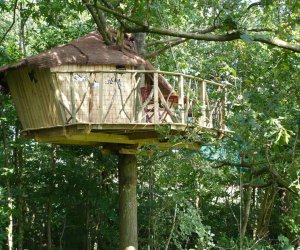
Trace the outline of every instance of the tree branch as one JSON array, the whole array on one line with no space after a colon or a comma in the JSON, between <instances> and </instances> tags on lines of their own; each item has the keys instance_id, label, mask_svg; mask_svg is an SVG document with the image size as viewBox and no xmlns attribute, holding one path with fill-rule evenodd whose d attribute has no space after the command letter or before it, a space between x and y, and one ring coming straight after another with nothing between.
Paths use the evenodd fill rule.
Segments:
<instances>
[{"instance_id":1,"label":"tree branch","mask_svg":"<svg viewBox=\"0 0 300 250\"><path fill-rule=\"evenodd\" d=\"M275 32L275 30L267 28L251 28L253 29L248 29L245 31L252 32Z\"/></svg>"},{"instance_id":2,"label":"tree branch","mask_svg":"<svg viewBox=\"0 0 300 250\"><path fill-rule=\"evenodd\" d=\"M261 6L262 5L261 1L257 1L259 2L255 2L251 4L247 7L247 10L250 10L252 7L257 6Z\"/></svg>"},{"instance_id":3,"label":"tree branch","mask_svg":"<svg viewBox=\"0 0 300 250\"><path fill-rule=\"evenodd\" d=\"M162 44L167 43L178 41L180 41L183 39L179 38L171 38L169 39L164 39L155 41L147 44L146 46L149 48L149 47Z\"/></svg>"},{"instance_id":4,"label":"tree branch","mask_svg":"<svg viewBox=\"0 0 300 250\"><path fill-rule=\"evenodd\" d=\"M94 3L96 4L94 5L88 3L85 5L89 6L87 5L91 6L95 6L95 7L113 15L116 17L118 17L124 19L133 23L137 25L142 27L147 28L148 26L142 22L136 20L132 18L126 16L118 12L113 9L109 8L103 6L98 3Z\"/></svg>"},{"instance_id":5,"label":"tree branch","mask_svg":"<svg viewBox=\"0 0 300 250\"><path fill-rule=\"evenodd\" d=\"M2 44L2 43L6 37L9 32L10 32L13 27L15 23L16 17L16 12L18 0L15 0L14 5L13 20L11 24L3 36L0 41L0 44Z\"/></svg>"},{"instance_id":6,"label":"tree branch","mask_svg":"<svg viewBox=\"0 0 300 250\"><path fill-rule=\"evenodd\" d=\"M92 16L97 26L98 30L102 36L105 44L107 45L111 45L112 43L111 37L108 31L107 31L105 19L103 12L98 8L97 7L96 11L94 10L93 5L92 5L87 1L89 0L82 0L85 5Z\"/></svg>"},{"instance_id":7,"label":"tree branch","mask_svg":"<svg viewBox=\"0 0 300 250\"><path fill-rule=\"evenodd\" d=\"M278 38L271 38L263 37L256 35L253 40L256 41L267 44L286 49L299 53L300 53L300 45L296 44L289 43L282 40Z\"/></svg>"},{"instance_id":8,"label":"tree branch","mask_svg":"<svg viewBox=\"0 0 300 250\"><path fill-rule=\"evenodd\" d=\"M264 168L260 168L256 170L254 170L250 173L252 174L250 175L257 176L267 173L271 173L269 171L269 168L267 167L262 167Z\"/></svg>"},{"instance_id":9,"label":"tree branch","mask_svg":"<svg viewBox=\"0 0 300 250\"><path fill-rule=\"evenodd\" d=\"M151 47L152 46L161 44L165 43L176 42L182 41L182 39L178 38L172 38L170 39L164 39L160 40L147 44L147 47ZM206 28L202 30L195 30L191 32L193 33L204 34L212 32L217 29L221 27L220 25L216 25L218 26L213 26Z\"/></svg>"},{"instance_id":10,"label":"tree branch","mask_svg":"<svg viewBox=\"0 0 300 250\"><path fill-rule=\"evenodd\" d=\"M102 0L102 1L106 6L106 7L110 9L115 10L115 8L110 2L106 0ZM117 19L120 23L123 27L125 25L122 19L118 17L117 18Z\"/></svg>"},{"instance_id":11,"label":"tree branch","mask_svg":"<svg viewBox=\"0 0 300 250\"><path fill-rule=\"evenodd\" d=\"M273 165L269 158L269 153L267 148L265 154L267 160L268 166L269 171L273 178L280 187L284 188L294 194L298 196L299 197L300 195L295 190L290 187L288 182L284 180L276 170Z\"/></svg>"},{"instance_id":12,"label":"tree branch","mask_svg":"<svg viewBox=\"0 0 300 250\"><path fill-rule=\"evenodd\" d=\"M265 188L271 186L273 183L273 181L270 181L270 182L262 184L247 183L243 184L244 187L250 187L248 186L255 188Z\"/></svg>"},{"instance_id":13,"label":"tree branch","mask_svg":"<svg viewBox=\"0 0 300 250\"><path fill-rule=\"evenodd\" d=\"M151 53L144 56L145 59L149 59L155 57L160 54L169 49L185 42L189 40L190 39L178 39L172 43L168 44L165 46Z\"/></svg>"},{"instance_id":14,"label":"tree branch","mask_svg":"<svg viewBox=\"0 0 300 250\"><path fill-rule=\"evenodd\" d=\"M237 31L231 33L223 34L202 34L189 32L185 32L173 30L166 29L158 27L153 27L145 24L141 22L126 16L118 12L105 7L98 4L96 4L96 7L102 10L114 15L114 16L122 18L131 22L138 25L134 27L124 26L126 32L130 32L134 33L141 32L157 34L190 39L207 41L211 41L222 42L231 41L240 39L243 32ZM259 42L272 45L299 53L300 53L300 45L286 42L277 38L270 38L264 37L260 35L255 35L252 40Z\"/></svg>"},{"instance_id":15,"label":"tree branch","mask_svg":"<svg viewBox=\"0 0 300 250\"><path fill-rule=\"evenodd\" d=\"M252 166L252 164L244 163L246 162L240 163L231 162L225 161L221 161L223 162L219 162L219 165L213 166L211 167L216 168L220 168L226 166L236 167L249 168L249 170Z\"/></svg>"}]
</instances>

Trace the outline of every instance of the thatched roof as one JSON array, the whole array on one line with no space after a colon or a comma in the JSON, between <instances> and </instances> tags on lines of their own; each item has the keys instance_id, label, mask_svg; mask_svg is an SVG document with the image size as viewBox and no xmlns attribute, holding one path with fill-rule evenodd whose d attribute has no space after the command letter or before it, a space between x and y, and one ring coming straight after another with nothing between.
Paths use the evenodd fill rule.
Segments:
<instances>
[{"instance_id":1,"label":"thatched roof","mask_svg":"<svg viewBox=\"0 0 300 250\"><path fill-rule=\"evenodd\" d=\"M106 64L115 65L130 65L135 66L145 64L145 60L138 56L134 51L134 44L129 38L125 39L124 47L122 49L116 46L108 46L104 44L102 37L99 33L95 31L88 34L62 46L58 46L48 51L22 59L17 63L0 68L0 72L25 66L30 66L42 68L49 68L61 65L71 64L84 65L108 65Z\"/></svg>"},{"instance_id":2,"label":"thatched roof","mask_svg":"<svg viewBox=\"0 0 300 250\"><path fill-rule=\"evenodd\" d=\"M14 64L0 67L0 91L7 93L8 89L7 83L4 75L11 70L29 66L41 68L49 68L61 65L68 65L72 64L79 65L129 65L133 66L144 65L146 70L153 70L154 68L149 62L138 56L134 50L134 41L125 35L124 44L122 48L114 45L110 46L105 45L101 35L96 30L67 44L59 46L42 53L22 59L18 62ZM159 75L159 84L164 94L168 94L173 91L172 86L168 83L166 79ZM116 35L114 31L111 32L114 38Z\"/></svg>"}]
</instances>

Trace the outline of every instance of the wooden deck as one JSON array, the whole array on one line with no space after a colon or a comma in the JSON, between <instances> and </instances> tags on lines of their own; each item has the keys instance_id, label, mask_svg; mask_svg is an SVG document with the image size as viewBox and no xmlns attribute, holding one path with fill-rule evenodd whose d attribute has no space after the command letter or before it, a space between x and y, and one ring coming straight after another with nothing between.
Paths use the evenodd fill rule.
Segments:
<instances>
[{"instance_id":1,"label":"wooden deck","mask_svg":"<svg viewBox=\"0 0 300 250\"><path fill-rule=\"evenodd\" d=\"M145 123L146 124L85 124L75 124L63 126L58 126L50 128L34 129L28 129L21 132L21 135L25 138L30 139L34 139L39 142L44 142L64 145L88 145L101 146L114 145L114 147L119 147L116 145L124 145L119 149L123 151L137 149L146 144L156 145L158 149L179 148L185 148L196 149L200 147L199 143L191 142L185 142L175 143L171 142L159 132L162 128L167 129L169 135L179 135L177 134L186 135L187 126L180 124L171 124L157 125ZM198 128L199 133L209 132L207 128ZM218 132L210 129L211 134Z\"/></svg>"}]
</instances>

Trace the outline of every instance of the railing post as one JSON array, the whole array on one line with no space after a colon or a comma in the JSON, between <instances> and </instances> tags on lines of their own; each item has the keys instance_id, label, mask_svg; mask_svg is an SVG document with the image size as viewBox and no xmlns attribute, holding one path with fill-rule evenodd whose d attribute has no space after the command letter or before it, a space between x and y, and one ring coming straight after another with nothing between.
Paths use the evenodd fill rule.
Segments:
<instances>
[{"instance_id":1,"label":"railing post","mask_svg":"<svg viewBox=\"0 0 300 250\"><path fill-rule=\"evenodd\" d=\"M226 130L226 128L224 120L226 119L226 93L227 95L226 91L226 87L225 86L221 89L223 90L222 96L221 111L221 117L220 122L221 128L222 130Z\"/></svg>"},{"instance_id":2,"label":"railing post","mask_svg":"<svg viewBox=\"0 0 300 250\"><path fill-rule=\"evenodd\" d=\"M183 77L184 76L180 75L178 81L178 105L180 117L180 123L184 124L185 119L184 100L184 90L183 81Z\"/></svg>"},{"instance_id":3,"label":"railing post","mask_svg":"<svg viewBox=\"0 0 300 250\"><path fill-rule=\"evenodd\" d=\"M200 97L201 113L201 117L199 119L199 125L205 127L206 127L206 123L207 119L206 114L206 83L205 81L201 81L200 84Z\"/></svg>"},{"instance_id":4,"label":"railing post","mask_svg":"<svg viewBox=\"0 0 300 250\"><path fill-rule=\"evenodd\" d=\"M158 73L153 73L154 84L153 88L154 86L154 124L159 124L159 103L158 90L159 86L158 85Z\"/></svg>"},{"instance_id":5,"label":"railing post","mask_svg":"<svg viewBox=\"0 0 300 250\"><path fill-rule=\"evenodd\" d=\"M185 108L186 106L185 111L185 122L187 125L189 121L188 120L190 105L190 97L191 85L192 81L193 80L189 79L189 82L185 89L186 89L186 103Z\"/></svg>"},{"instance_id":6,"label":"railing post","mask_svg":"<svg viewBox=\"0 0 300 250\"><path fill-rule=\"evenodd\" d=\"M73 77L73 73L70 73L70 85L71 91L70 89L71 99L71 113L72 119L71 119L73 124L76 123L76 115L75 98L75 86Z\"/></svg>"},{"instance_id":7,"label":"railing post","mask_svg":"<svg viewBox=\"0 0 300 250\"><path fill-rule=\"evenodd\" d=\"M132 122L137 123L143 122L142 121L142 111L143 113L142 104L142 98L141 87L143 87L144 82L142 82L142 80L141 73L137 78L135 73L131 73L131 76L134 87L135 93L135 98L134 102L135 104L134 106L135 110L133 120Z\"/></svg>"}]
</instances>

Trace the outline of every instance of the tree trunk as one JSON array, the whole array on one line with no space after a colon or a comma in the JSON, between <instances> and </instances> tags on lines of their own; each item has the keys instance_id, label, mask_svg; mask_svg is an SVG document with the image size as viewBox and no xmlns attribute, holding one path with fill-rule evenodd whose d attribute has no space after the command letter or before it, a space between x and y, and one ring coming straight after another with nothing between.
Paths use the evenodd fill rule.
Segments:
<instances>
[{"instance_id":1,"label":"tree trunk","mask_svg":"<svg viewBox=\"0 0 300 250\"><path fill-rule=\"evenodd\" d=\"M9 221L9 225L7 227L7 237L8 243L7 241L8 249L9 250L13 250L13 218L12 214L13 206L13 200L11 196L10 186L9 182L7 186L8 192L8 207L10 210Z\"/></svg>"},{"instance_id":2,"label":"tree trunk","mask_svg":"<svg viewBox=\"0 0 300 250\"><path fill-rule=\"evenodd\" d=\"M136 46L136 50L139 55L143 56L145 53L145 43L146 33L136 33L134 37Z\"/></svg>"},{"instance_id":3,"label":"tree trunk","mask_svg":"<svg viewBox=\"0 0 300 250\"><path fill-rule=\"evenodd\" d=\"M137 202L136 197L137 175L137 161L135 155L119 155L119 163L118 167L119 173L119 202L120 224L119 232L120 236L120 250L138 250L137 225Z\"/></svg>"},{"instance_id":4,"label":"tree trunk","mask_svg":"<svg viewBox=\"0 0 300 250\"><path fill-rule=\"evenodd\" d=\"M260 239L266 238L269 232L269 224L273 207L274 201L277 191L275 186L270 186L265 190L263 203L261 205L260 214L258 222L257 231L257 238Z\"/></svg>"},{"instance_id":5,"label":"tree trunk","mask_svg":"<svg viewBox=\"0 0 300 250\"><path fill-rule=\"evenodd\" d=\"M243 213L242 221L241 234L240 236L241 238L242 243L245 236L248 223L249 219L251 204L252 192L252 188L250 185L248 188L247 186L245 193L245 197Z\"/></svg>"},{"instance_id":6,"label":"tree trunk","mask_svg":"<svg viewBox=\"0 0 300 250\"><path fill-rule=\"evenodd\" d=\"M23 192L22 173L22 149L15 149L15 153L17 157L16 162L16 172L18 185L17 186L18 193L17 198L16 207L18 211L17 219L18 245L18 250L23 250L24 230L24 205Z\"/></svg>"},{"instance_id":7,"label":"tree trunk","mask_svg":"<svg viewBox=\"0 0 300 250\"><path fill-rule=\"evenodd\" d=\"M51 250L52 246L52 242L51 229L52 211L52 197L50 197L48 198L47 211L47 250Z\"/></svg>"},{"instance_id":8,"label":"tree trunk","mask_svg":"<svg viewBox=\"0 0 300 250\"><path fill-rule=\"evenodd\" d=\"M52 205L53 199L54 183L53 178L55 173L56 155L56 146L52 145L51 152L51 158L49 171L51 174L49 175L50 181L49 179L48 190L47 210L47 250L50 250L52 247L52 232L51 234L52 228L52 216L53 212Z\"/></svg>"},{"instance_id":9,"label":"tree trunk","mask_svg":"<svg viewBox=\"0 0 300 250\"><path fill-rule=\"evenodd\" d=\"M6 229L7 231L7 242L8 250L13 250L13 218L12 214L13 206L13 200L11 190L10 178L8 175L7 180L7 197L9 213L9 223ZM3 167L4 169L8 169L9 165L9 156L6 139L6 129L3 124L2 128L2 132L3 148L4 158ZM2 111L2 101L0 98L0 108L1 108L0 112ZM1 116L2 118L2 113L0 113L0 118Z\"/></svg>"}]
</instances>

